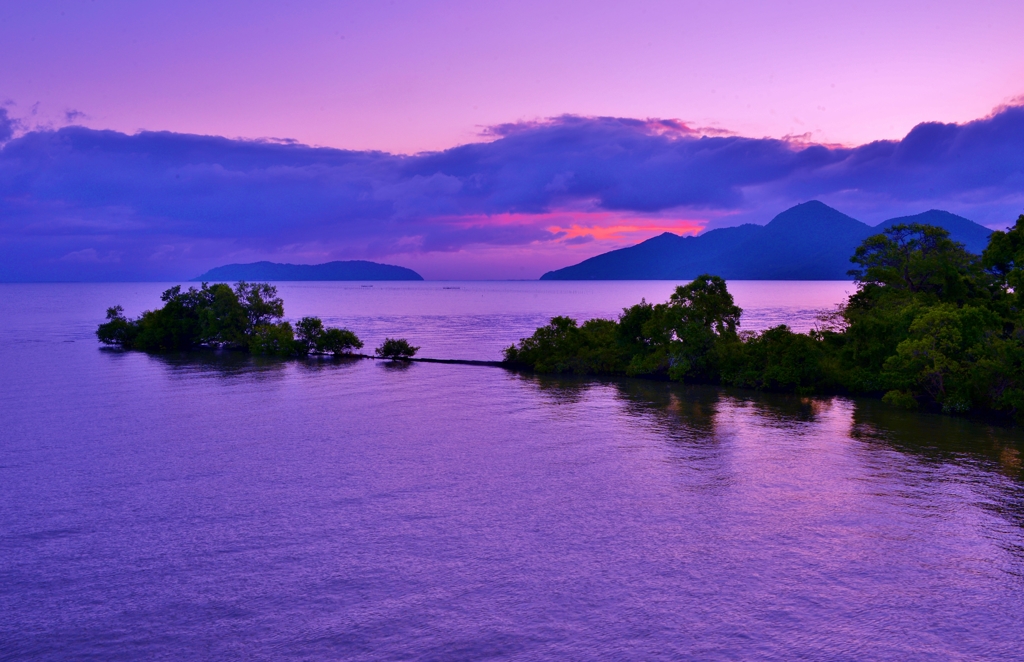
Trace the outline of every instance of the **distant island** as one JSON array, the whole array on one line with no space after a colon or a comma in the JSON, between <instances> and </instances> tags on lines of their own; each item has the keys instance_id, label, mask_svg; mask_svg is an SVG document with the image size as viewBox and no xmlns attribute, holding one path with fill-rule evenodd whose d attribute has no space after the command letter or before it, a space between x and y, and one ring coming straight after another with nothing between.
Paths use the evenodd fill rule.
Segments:
<instances>
[{"instance_id":1,"label":"distant island","mask_svg":"<svg viewBox=\"0 0 1024 662\"><path fill-rule=\"evenodd\" d=\"M398 266L359 260L352 261L336 261L314 265L275 263L266 261L244 264L233 264L216 267L193 279L193 281L220 282L241 281L359 281L364 280L387 281L423 281L423 277L413 270Z\"/></svg>"},{"instance_id":2,"label":"distant island","mask_svg":"<svg viewBox=\"0 0 1024 662\"><path fill-rule=\"evenodd\" d=\"M869 226L818 201L810 201L788 209L763 226L751 224L713 230L694 237L683 237L667 232L634 246L601 254L575 265L545 273L540 280L690 280L704 273L716 274L728 280L849 280L850 256L865 239L900 224L919 224L939 227L949 232L950 238L963 244L970 253L980 254L987 245L991 230L972 221L945 211L933 210L912 216L891 219L876 226Z\"/></svg>"}]
</instances>

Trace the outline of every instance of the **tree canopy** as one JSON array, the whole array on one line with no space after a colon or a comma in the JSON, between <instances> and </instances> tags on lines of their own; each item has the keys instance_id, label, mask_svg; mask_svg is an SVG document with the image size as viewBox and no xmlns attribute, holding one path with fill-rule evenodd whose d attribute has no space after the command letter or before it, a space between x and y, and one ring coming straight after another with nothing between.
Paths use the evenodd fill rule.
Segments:
<instances>
[{"instance_id":1,"label":"tree canopy","mask_svg":"<svg viewBox=\"0 0 1024 662\"><path fill-rule=\"evenodd\" d=\"M413 346L405 339L397 339L387 338L380 346L375 349L375 354L380 358L393 361L406 360L413 357L420 348Z\"/></svg>"},{"instance_id":2,"label":"tree canopy","mask_svg":"<svg viewBox=\"0 0 1024 662\"><path fill-rule=\"evenodd\" d=\"M364 346L352 331L340 328L325 328L321 320L314 317L301 318L295 328L284 318L284 304L275 287L269 284L240 282L233 288L225 284L202 284L200 288L175 286L161 293L161 301L165 304L160 308L144 312L136 319L125 317L123 307L115 306L107 310L107 321L97 328L97 337L104 344L150 352L186 350L202 347L215 347L236 349L264 355L291 356L314 354L346 354Z\"/></svg>"},{"instance_id":3,"label":"tree canopy","mask_svg":"<svg viewBox=\"0 0 1024 662\"><path fill-rule=\"evenodd\" d=\"M858 291L840 309L821 315L825 323L809 333L796 333L782 325L757 333L739 331L740 313L721 278L705 274L675 290L666 303L639 303L624 310L617 320L590 320L581 324L562 316L505 350L505 363L547 373L620 374L802 393L843 393L875 395L896 406L933 408L950 413L997 412L1024 418L1024 222L1022 215L1011 230L993 233L982 256L973 255L940 228L918 224L896 225L864 241L851 258Z\"/></svg>"}]
</instances>

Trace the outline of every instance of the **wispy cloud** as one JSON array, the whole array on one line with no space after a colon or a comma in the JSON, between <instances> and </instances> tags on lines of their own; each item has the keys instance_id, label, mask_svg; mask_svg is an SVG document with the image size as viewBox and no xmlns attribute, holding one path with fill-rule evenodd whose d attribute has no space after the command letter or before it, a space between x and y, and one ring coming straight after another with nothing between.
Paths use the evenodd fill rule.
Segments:
<instances>
[{"instance_id":1,"label":"wispy cloud","mask_svg":"<svg viewBox=\"0 0 1024 662\"><path fill-rule=\"evenodd\" d=\"M310 147L283 140L248 141L161 132L121 133L74 126L21 133L4 107L0 112L0 279L75 278L183 278L226 261L242 259L393 259L441 253L456 261L473 252L515 251L536 273L663 232L694 233L703 228L748 221L764 222L789 205L816 197L868 222L938 206L990 224L1007 223L1024 210L1024 106L1006 106L987 117L964 125L929 123L918 125L902 141L881 141L857 147L812 144L806 141L751 138L695 128L678 121L566 116L539 122L500 125L489 129L492 140L414 156ZM479 277L497 277L484 263Z\"/></svg>"},{"instance_id":2,"label":"wispy cloud","mask_svg":"<svg viewBox=\"0 0 1024 662\"><path fill-rule=\"evenodd\" d=\"M85 113L75 109L68 109L64 111L64 119L67 124L72 124L84 119L87 119L88 117Z\"/></svg>"},{"instance_id":3,"label":"wispy cloud","mask_svg":"<svg viewBox=\"0 0 1024 662\"><path fill-rule=\"evenodd\" d=\"M5 143L13 137L14 131L17 127L17 121L9 117L8 111L6 108L0 107L0 144Z\"/></svg>"}]
</instances>

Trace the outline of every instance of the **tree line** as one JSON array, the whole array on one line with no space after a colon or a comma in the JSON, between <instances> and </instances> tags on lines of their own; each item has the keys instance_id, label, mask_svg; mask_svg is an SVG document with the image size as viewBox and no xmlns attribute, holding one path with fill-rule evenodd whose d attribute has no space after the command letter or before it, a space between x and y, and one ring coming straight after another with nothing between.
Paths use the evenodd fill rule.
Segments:
<instances>
[{"instance_id":1,"label":"tree line","mask_svg":"<svg viewBox=\"0 0 1024 662\"><path fill-rule=\"evenodd\" d=\"M148 352L182 351L203 347L234 349L261 355L292 357L314 354L351 355L364 343L349 329L328 327L317 317L303 317L293 325L284 319L284 305L274 286L266 283L238 282L234 288L224 284L202 284L200 288L175 286L162 292L163 307L143 313L135 319L126 317L122 306L108 308L105 322L99 325L96 334L101 343ZM377 356L392 360L412 358L418 349L403 339L387 338L375 351Z\"/></svg>"},{"instance_id":2,"label":"tree line","mask_svg":"<svg viewBox=\"0 0 1024 662\"><path fill-rule=\"evenodd\" d=\"M667 302L654 304L643 301L622 311L617 320L593 319L582 323L560 316L504 351L504 365L541 372L646 377L804 394L840 393L874 395L899 407L935 409L950 413L984 412L1011 415L1024 423L1024 214L1008 232L995 231L981 256L971 254L942 228L916 224L897 225L865 240L851 258L857 290L842 307L820 315L817 328L798 334L783 324L760 332L739 331L741 312L720 276L704 275L676 289ZM96 333L102 343L153 353L215 346L273 356L352 355L364 343L349 329L326 327L318 317L304 317L293 325L284 318L284 306L273 285L241 282L233 287L223 284L171 288L162 293L163 306L130 319L119 305L111 308ZM418 349L404 339L386 339L374 353L391 360L412 357Z\"/></svg>"},{"instance_id":3,"label":"tree line","mask_svg":"<svg viewBox=\"0 0 1024 662\"><path fill-rule=\"evenodd\" d=\"M1024 423L1024 214L1008 232L994 231L982 256L973 255L941 228L917 224L896 225L863 241L851 258L857 290L840 308L820 315L818 327L807 333L795 333L785 324L759 332L739 331L741 313L721 277L705 275L677 288L666 303L653 304L643 301L622 311L617 320L595 319L579 324L569 317L558 317L503 352L506 364L539 372L648 377L803 394L838 393L873 395L899 407L935 409L950 413L984 412L1011 415Z\"/></svg>"}]
</instances>

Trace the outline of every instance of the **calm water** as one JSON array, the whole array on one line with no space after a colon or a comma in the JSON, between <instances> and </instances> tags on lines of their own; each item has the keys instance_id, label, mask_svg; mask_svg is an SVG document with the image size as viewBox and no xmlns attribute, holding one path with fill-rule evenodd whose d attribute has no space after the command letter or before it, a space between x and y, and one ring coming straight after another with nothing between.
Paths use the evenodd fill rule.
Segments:
<instances>
[{"instance_id":1,"label":"calm water","mask_svg":"<svg viewBox=\"0 0 1024 662\"><path fill-rule=\"evenodd\" d=\"M870 401L795 398L636 381L539 379L494 368L424 364L396 367L370 361L282 362L211 353L157 357L99 349L91 335L106 306L121 302L130 314L155 305L160 284L0 285L0 659L590 659L1011 659L1024 651L1024 445L1020 431L947 418L899 412ZM289 317L313 314L354 329L371 346L387 335L407 336L425 356L488 359L555 313L607 317L642 297L664 301L671 283L555 283L282 284ZM852 288L848 283L729 283L751 329L787 321L800 330Z\"/></svg>"}]
</instances>

